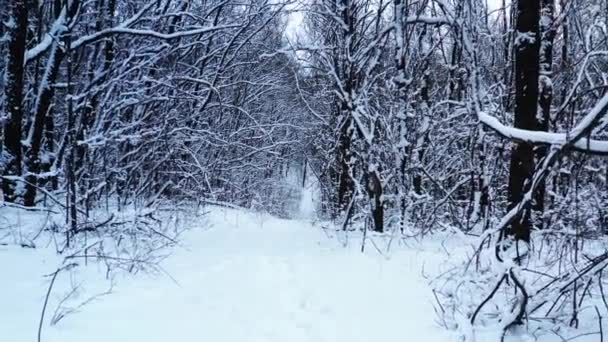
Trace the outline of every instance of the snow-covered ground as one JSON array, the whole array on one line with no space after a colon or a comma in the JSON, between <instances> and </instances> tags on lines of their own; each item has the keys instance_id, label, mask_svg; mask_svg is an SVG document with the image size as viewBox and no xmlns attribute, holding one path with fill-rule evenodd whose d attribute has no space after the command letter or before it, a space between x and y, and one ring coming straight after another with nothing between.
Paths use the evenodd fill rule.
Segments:
<instances>
[{"instance_id":1,"label":"snow-covered ground","mask_svg":"<svg viewBox=\"0 0 608 342\"><path fill-rule=\"evenodd\" d=\"M276 342L324 341L331 342L412 341L437 342L452 341L456 338L438 326L433 306L433 296L424 276L425 272L435 267L446 257L439 246L393 246L389 257L378 252L368 240L365 254L360 252L360 239L351 238L346 248L342 245L344 238L328 238L328 232L305 220L291 221L230 209L213 209L204 221L192 223L193 228L182 237L182 242L161 265L166 274L120 277L111 294L91 301L52 327L49 323L58 302L69 290L69 272L60 273L46 312L42 338L44 342L201 341L252 342ZM0 340L15 342L36 341L39 318L50 278L44 274L52 273L60 261L52 250L0 246L0 269L2 273L0 296ZM80 299L84 300L107 289L108 281L104 280L103 267L89 267L80 290Z\"/></svg>"}]
</instances>

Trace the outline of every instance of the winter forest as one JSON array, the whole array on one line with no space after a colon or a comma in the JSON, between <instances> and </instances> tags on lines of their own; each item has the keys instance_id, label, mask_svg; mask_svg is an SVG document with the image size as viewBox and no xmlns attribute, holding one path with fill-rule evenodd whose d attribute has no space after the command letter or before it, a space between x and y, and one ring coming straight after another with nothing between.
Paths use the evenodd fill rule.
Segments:
<instances>
[{"instance_id":1,"label":"winter forest","mask_svg":"<svg viewBox=\"0 0 608 342\"><path fill-rule=\"evenodd\" d=\"M373 341L608 341L608 278L602 277L608 263L608 0L0 0L0 340L14 342L215 340L228 342Z\"/></svg>"}]
</instances>

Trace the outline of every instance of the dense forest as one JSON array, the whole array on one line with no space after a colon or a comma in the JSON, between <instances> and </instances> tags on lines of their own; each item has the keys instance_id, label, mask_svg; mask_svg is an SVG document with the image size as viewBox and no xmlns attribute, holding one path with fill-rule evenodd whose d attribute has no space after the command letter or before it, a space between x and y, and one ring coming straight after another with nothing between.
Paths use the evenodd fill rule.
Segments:
<instances>
[{"instance_id":1,"label":"dense forest","mask_svg":"<svg viewBox=\"0 0 608 342\"><path fill-rule=\"evenodd\" d=\"M169 207L217 205L252 209L288 219L297 211L304 184L315 182L316 217L341 232L386 237L400 240L417 239L447 232L472 238L476 246L461 265L432 280L439 318L445 328L459 330L471 342L476 328L496 324L504 338L522 329L549 329L546 324L573 328L593 326L602 332L602 317L608 316L602 271L607 267L608 199L608 92L608 0L308 0L303 2L254 0L3 0L0 9L0 74L2 207L25 212L53 212L63 218L49 228L61 253L88 253L107 258L113 251L90 242L131 238L132 247L148 241L129 262L117 262L129 271L147 257L176 237L154 230L154 211ZM121 212L133 212L130 220L118 219ZM34 242L20 241L23 246L34 247Z\"/></svg>"}]
</instances>

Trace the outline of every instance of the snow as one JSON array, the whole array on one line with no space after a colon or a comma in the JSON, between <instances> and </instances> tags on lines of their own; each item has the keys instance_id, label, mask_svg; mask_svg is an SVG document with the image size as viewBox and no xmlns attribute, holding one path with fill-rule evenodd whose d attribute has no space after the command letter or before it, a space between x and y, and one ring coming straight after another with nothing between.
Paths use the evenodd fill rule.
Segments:
<instances>
[{"instance_id":1,"label":"snow","mask_svg":"<svg viewBox=\"0 0 608 342\"><path fill-rule=\"evenodd\" d=\"M450 24L452 23L448 18L444 17L430 17L422 16L418 15L420 16L410 16L405 19L406 24L407 23L422 23L430 25L439 25Z\"/></svg>"},{"instance_id":2,"label":"snow","mask_svg":"<svg viewBox=\"0 0 608 342\"><path fill-rule=\"evenodd\" d=\"M78 267L72 272L60 273L50 298L42 334L43 342L198 341L278 341L282 342L317 341L355 342L423 340L427 342L451 341L455 338L436 323L432 294L423 273L440 265L446 256L433 244L423 247L415 243L405 248L394 241L390 253L379 254L370 244L364 253L360 253L359 237L352 236L346 248L336 233L304 220L284 220L240 210L213 208L205 218L192 223L192 229L182 237L182 243L162 264L165 275L140 274L118 277L111 294L94 299L52 327L48 324L60 298L68 291L70 282L82 282L79 301L108 290L112 282L104 279L103 266ZM35 250L0 245L0 267L4 281L0 285L2 341L35 341L39 317L50 279L42 275L53 273L61 260L52 249L39 245ZM384 236L367 236L384 251Z\"/></svg>"},{"instance_id":3,"label":"snow","mask_svg":"<svg viewBox=\"0 0 608 342\"><path fill-rule=\"evenodd\" d=\"M51 26L50 30L39 43L35 46L27 50L25 54L25 64L37 58L44 52L50 48L55 41L56 43L58 37L65 31L66 27L66 10L67 9L63 8L59 16Z\"/></svg>"},{"instance_id":4,"label":"snow","mask_svg":"<svg viewBox=\"0 0 608 342\"><path fill-rule=\"evenodd\" d=\"M540 131L536 131L521 129L504 125L498 119L483 112L477 112L479 120L488 127L505 137L511 139L529 142L535 144L542 144L564 146L570 143L575 148L581 151L587 151L593 153L605 154L608 153L608 141L590 139L581 135L599 116L603 116L608 108L608 96L604 96L588 114L577 125L572 131L565 133L557 133Z\"/></svg>"}]
</instances>

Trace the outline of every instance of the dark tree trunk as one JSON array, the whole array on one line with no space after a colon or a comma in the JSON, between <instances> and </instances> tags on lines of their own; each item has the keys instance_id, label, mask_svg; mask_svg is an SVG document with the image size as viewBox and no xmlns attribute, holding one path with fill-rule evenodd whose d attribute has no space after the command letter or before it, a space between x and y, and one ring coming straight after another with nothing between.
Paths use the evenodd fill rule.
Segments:
<instances>
[{"instance_id":1,"label":"dark tree trunk","mask_svg":"<svg viewBox=\"0 0 608 342\"><path fill-rule=\"evenodd\" d=\"M539 106L542 112L540 118L539 129L543 131L548 131L549 127L551 105L553 96L552 75L553 49L553 44L555 33L553 26L554 20L554 0L541 0L540 38L539 57ZM543 180L535 194L533 208L539 218L537 224L542 228L542 215L544 211L545 191L545 181ZM547 147L542 146L537 149L537 161L543 160L547 153Z\"/></svg>"},{"instance_id":2,"label":"dark tree trunk","mask_svg":"<svg viewBox=\"0 0 608 342\"><path fill-rule=\"evenodd\" d=\"M55 134L55 123L53 115L54 109L52 105L48 110L44 120L44 133L45 147L49 157L41 161L40 168L43 173L50 173L56 157ZM39 179L38 186L44 186L48 180L49 181L52 189L58 189L58 180L56 175L49 175L47 178ZM56 20L60 14L62 6L60 0L56 0L54 1L51 13Z\"/></svg>"},{"instance_id":3,"label":"dark tree trunk","mask_svg":"<svg viewBox=\"0 0 608 342\"><path fill-rule=\"evenodd\" d=\"M428 129L426 120L428 120L428 111L430 100L429 91L430 93L431 81L429 75L426 71L427 65L423 68L423 82L420 89L420 97L422 110L418 112L419 121L417 123L418 127L416 128L417 132L416 135L417 140L414 147L418 150L413 152L416 158L415 167L412 171L413 175L412 180L413 190L416 194L421 195L423 188L423 181L421 169L423 160L425 156L427 141L428 143L427 131Z\"/></svg>"},{"instance_id":4,"label":"dark tree trunk","mask_svg":"<svg viewBox=\"0 0 608 342\"><path fill-rule=\"evenodd\" d=\"M54 96L54 87L51 85L56 82L61 64L65 56L65 52L58 42L55 42L48 58L46 68L44 74L37 96L36 102L34 108L34 120L31 127L28 136L29 149L27 155L26 164L28 173L24 198L24 206L34 206L38 184L38 179L41 168L40 152L42 145L42 141L46 119L50 112L52 103ZM73 1L68 11L68 18L71 18L75 13L78 7L78 1Z\"/></svg>"},{"instance_id":5,"label":"dark tree trunk","mask_svg":"<svg viewBox=\"0 0 608 342\"><path fill-rule=\"evenodd\" d=\"M505 84L508 77L509 69L508 64L509 66L509 51L510 53L508 33L509 29L509 20L507 14L508 9L506 4L506 0L502 0L501 21L502 26L501 29L503 37L503 60L504 64L503 75L503 81Z\"/></svg>"},{"instance_id":6,"label":"dark tree trunk","mask_svg":"<svg viewBox=\"0 0 608 342\"><path fill-rule=\"evenodd\" d=\"M80 122L80 126L77 133L77 141L83 140L95 122L100 100L99 99L100 92L92 95L88 102L84 107ZM90 72L92 84L102 83L106 79L114 58L114 40L108 39L105 43L103 50L104 61L101 71L102 76L94 80L96 63L91 63ZM99 7L100 11L96 29L97 31L101 31L104 26L104 21L107 21L107 26L111 26L113 22L113 17L116 5L116 0L109 0L106 11L102 11L103 7L103 0L100 0ZM85 143L76 147L75 169L79 176L83 176L85 161L87 157L88 147ZM98 54L96 49L94 56L97 58Z\"/></svg>"},{"instance_id":7,"label":"dark tree trunk","mask_svg":"<svg viewBox=\"0 0 608 342\"><path fill-rule=\"evenodd\" d=\"M351 128L350 130L351 123L349 118L347 118L340 131L339 141L338 162L337 164L338 170L337 174L338 178L338 212L346 209L348 206L354 193L353 194L354 186L351 176L350 164L349 163L351 156Z\"/></svg>"},{"instance_id":8,"label":"dark tree trunk","mask_svg":"<svg viewBox=\"0 0 608 342\"><path fill-rule=\"evenodd\" d=\"M541 16L543 18L540 22L540 33L539 60L540 86L539 103L542 113L540 128L547 132L550 119L550 114L551 104L553 96L552 78L553 44L555 35L554 20L554 9L555 7L554 0L542 0Z\"/></svg>"},{"instance_id":9,"label":"dark tree trunk","mask_svg":"<svg viewBox=\"0 0 608 342\"><path fill-rule=\"evenodd\" d=\"M64 57L64 53L57 43L52 48L40 88L38 93L34 111L34 119L28 137L29 149L27 153L26 163L28 174L26 178L27 182L24 197L24 206L34 206L37 191L38 179L41 167L40 155L45 119L49 112L54 94L54 89L52 85L55 81L57 77L61 63Z\"/></svg>"},{"instance_id":10,"label":"dark tree trunk","mask_svg":"<svg viewBox=\"0 0 608 342\"><path fill-rule=\"evenodd\" d=\"M47 114L45 121L44 133L45 147L49 154L49 157L41 161L41 169L43 173L47 173L51 172L54 161L56 157L55 134L55 125L52 111L54 111L52 107ZM44 186L45 182L50 182L50 187L55 190L58 186L57 175L49 175L46 179L42 179L40 186Z\"/></svg>"},{"instance_id":11,"label":"dark tree trunk","mask_svg":"<svg viewBox=\"0 0 608 342\"><path fill-rule=\"evenodd\" d=\"M28 6L26 0L12 0L8 2L11 17L14 23L9 30L9 37L7 62L5 78L6 82L5 92L6 100L6 112L10 115L4 126L4 142L3 140L4 153L8 158L3 172L4 176L21 176L22 150L21 142L23 110L23 89L24 67L24 56L26 48L26 42L28 19ZM10 202L15 202L17 195L15 192L16 182L13 180L3 179L2 186L5 201Z\"/></svg>"},{"instance_id":12,"label":"dark tree trunk","mask_svg":"<svg viewBox=\"0 0 608 342\"><path fill-rule=\"evenodd\" d=\"M540 0L522 0L517 2L515 50L515 87L516 93L515 104L514 127L529 130L537 130L541 128L537 115L539 71L539 40ZM516 143L511 155L508 194L509 210L517 205L522 199L534 171L534 153L533 146L528 143ZM514 221L507 233L516 240L529 241L532 226L529 207Z\"/></svg>"},{"instance_id":13,"label":"dark tree trunk","mask_svg":"<svg viewBox=\"0 0 608 342\"><path fill-rule=\"evenodd\" d=\"M368 190L371 202L371 211L373 223L373 230L377 232L384 232L384 204L382 200L383 195L383 191L382 184L379 178L377 171L373 171L368 174Z\"/></svg>"},{"instance_id":14,"label":"dark tree trunk","mask_svg":"<svg viewBox=\"0 0 608 342\"><path fill-rule=\"evenodd\" d=\"M353 37L355 31L353 13L354 9L348 0L341 0L340 4L342 8L341 12L341 16L345 26L342 32L343 43L348 44L345 48L344 55L338 57L337 70L341 70L341 79L344 80L343 88L346 95L340 102L339 119L342 125L339 132L339 144L338 159L339 174L338 205L340 211L347 209L354 195L354 184L353 179L355 176L351 167L352 145L354 125L352 114L354 110L353 105L347 101L352 101L357 79L351 62L346 57L346 53L352 52Z\"/></svg>"}]
</instances>

